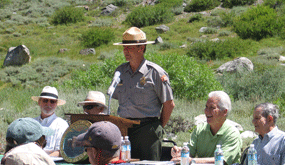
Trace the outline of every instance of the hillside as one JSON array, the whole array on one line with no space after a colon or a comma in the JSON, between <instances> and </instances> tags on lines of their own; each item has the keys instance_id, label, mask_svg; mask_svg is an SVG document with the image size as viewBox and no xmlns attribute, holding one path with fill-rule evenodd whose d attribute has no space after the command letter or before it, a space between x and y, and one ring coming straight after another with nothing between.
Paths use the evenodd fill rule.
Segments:
<instances>
[{"instance_id":1,"label":"hillside","mask_svg":"<svg viewBox=\"0 0 285 165\"><path fill-rule=\"evenodd\" d=\"M224 0L222 5L216 1L202 0L198 4L196 0L189 1L177 0L156 0L156 4L150 0L103 0L99 1L71 0L6 0L0 0L0 63L2 67L0 73L0 109L2 113L1 120L0 149L3 153L7 126L15 119L21 117L34 117L39 115L39 107L29 97L39 95L44 86L49 85L57 87L60 98L67 100L67 104L58 108L56 113L63 118L65 113L82 113L81 107L76 107L77 103L83 100L89 90L99 90L105 94L112 78L114 69L120 64L125 62L121 46L114 46L113 43L121 41L123 32L131 26L140 26L147 36L147 40L154 41L160 36L164 42L147 46L146 58L162 66L169 74L174 92L176 105L169 124L166 128L167 137L176 137L175 141L180 145L188 139L194 124L194 117L204 113L206 95L213 90L223 90L231 96L233 109L228 118L242 125L243 129L253 131L252 121L252 110L256 104L267 101L280 105L280 118L277 123L280 129L285 130L284 120L285 90L285 76L284 67L280 57L285 55L284 40L284 6L283 1L277 0L260 2L249 0L239 6L235 6L234 1ZM3 67L3 63L10 47L24 45L30 50L31 62L22 66L15 66ZM234 73L217 73L216 71L221 65L240 57L247 57L253 64L253 71L242 71ZM84 55L79 52L88 48L94 48L96 53ZM112 100L111 105L112 114L115 115L118 104L116 100ZM110 3L117 7L112 13L104 15L105 9L111 7ZM169 31L161 32L155 29L161 25L169 27ZM249 144L252 139L244 140L244 145ZM203 26L205 31L201 32Z\"/></svg>"}]
</instances>

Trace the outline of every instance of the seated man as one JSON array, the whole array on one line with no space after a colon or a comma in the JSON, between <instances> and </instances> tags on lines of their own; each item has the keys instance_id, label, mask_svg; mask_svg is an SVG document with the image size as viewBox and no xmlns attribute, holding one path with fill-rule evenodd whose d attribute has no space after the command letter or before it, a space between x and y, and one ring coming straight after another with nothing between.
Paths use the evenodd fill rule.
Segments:
<instances>
[{"instance_id":1,"label":"seated man","mask_svg":"<svg viewBox=\"0 0 285 165\"><path fill-rule=\"evenodd\" d=\"M79 107L79 105L83 106L84 113L87 114L92 114L96 115L101 114L107 114L107 106L105 104L105 96L102 92L96 91L89 91L88 95L87 95L85 100L83 102L79 102L78 105Z\"/></svg>"},{"instance_id":2,"label":"seated man","mask_svg":"<svg viewBox=\"0 0 285 165\"><path fill-rule=\"evenodd\" d=\"M255 132L259 133L259 137L254 140L252 144L254 144L254 148L257 150L257 163L259 164L270 165L283 165L285 162L285 133L277 128L276 123L279 113L278 106L271 103L261 103L256 106L253 113L253 118L252 122L255 128ZM247 158L244 163L247 164Z\"/></svg>"},{"instance_id":3,"label":"seated man","mask_svg":"<svg viewBox=\"0 0 285 165\"><path fill-rule=\"evenodd\" d=\"M56 88L55 87L45 86L42 91L40 95L41 96L32 96L31 98L35 101L37 101L39 106L40 106L41 112L40 116L36 117L35 120L36 120L43 126L48 127L54 130L55 134L54 135L47 138L47 144L45 148L43 149L51 156L60 156L60 143L62 136L63 135L65 131L69 126L67 122L61 118L56 116L55 111L57 107L57 105L62 105L66 103L66 102L67 101L58 99L58 92Z\"/></svg>"},{"instance_id":4,"label":"seated man","mask_svg":"<svg viewBox=\"0 0 285 165\"><path fill-rule=\"evenodd\" d=\"M1 164L8 165L22 165L26 164L31 165L55 165L55 164L48 154L42 149L46 143L45 136L49 136L53 134L53 130L47 127L43 127L35 120L31 118L21 118L12 122L9 126L7 130L6 139L7 142L6 147L6 152L4 156L1 161Z\"/></svg>"},{"instance_id":5,"label":"seated man","mask_svg":"<svg viewBox=\"0 0 285 165\"><path fill-rule=\"evenodd\" d=\"M224 153L224 163L229 165L234 163L238 163L241 155L242 140L238 129L231 125L227 119L228 114L231 110L231 101L229 97L225 92L221 91L214 91L208 94L208 100L204 112L207 119L207 123L204 123L197 126L191 135L190 142L188 146L190 150L190 158L189 162L194 160L198 163L214 163L214 153L217 144L220 144ZM181 149L177 147L173 147L173 152L180 152ZM180 156L172 159L174 161L181 160Z\"/></svg>"},{"instance_id":6,"label":"seated man","mask_svg":"<svg viewBox=\"0 0 285 165\"><path fill-rule=\"evenodd\" d=\"M120 163L124 163L124 161L120 160L119 159L120 150L121 142L121 133L118 127L114 124L108 121L99 121L101 122L96 122L92 124L89 128L86 133L81 134L77 136L76 141L79 142L85 146L87 151L87 155L89 156L89 162L93 165L104 165L109 163L113 163L115 164Z\"/></svg>"}]
</instances>

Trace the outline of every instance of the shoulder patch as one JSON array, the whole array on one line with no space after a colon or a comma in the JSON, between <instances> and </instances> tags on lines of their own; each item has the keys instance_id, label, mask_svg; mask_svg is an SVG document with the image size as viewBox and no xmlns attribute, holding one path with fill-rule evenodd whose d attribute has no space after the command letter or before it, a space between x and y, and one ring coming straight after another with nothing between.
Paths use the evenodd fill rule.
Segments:
<instances>
[{"instance_id":1,"label":"shoulder patch","mask_svg":"<svg viewBox=\"0 0 285 165\"><path fill-rule=\"evenodd\" d=\"M163 82L167 82L168 81L168 77L166 75L162 75L164 76L161 76L161 81Z\"/></svg>"}]
</instances>

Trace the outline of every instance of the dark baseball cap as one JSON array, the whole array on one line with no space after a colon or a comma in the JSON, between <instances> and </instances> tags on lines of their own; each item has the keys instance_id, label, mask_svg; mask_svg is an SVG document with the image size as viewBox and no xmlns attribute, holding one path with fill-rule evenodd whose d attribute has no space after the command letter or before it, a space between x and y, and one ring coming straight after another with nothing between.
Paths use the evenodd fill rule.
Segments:
<instances>
[{"instance_id":1,"label":"dark baseball cap","mask_svg":"<svg viewBox=\"0 0 285 165\"><path fill-rule=\"evenodd\" d=\"M108 121L99 121L101 122L96 122L91 125L86 132L77 136L76 140L79 141L85 141L85 140L89 142L89 146L88 144L83 145L86 147L93 147L108 151L112 154L118 150L120 148L121 144L121 133L118 127L114 124Z\"/></svg>"},{"instance_id":2,"label":"dark baseball cap","mask_svg":"<svg viewBox=\"0 0 285 165\"><path fill-rule=\"evenodd\" d=\"M42 135L49 136L54 134L54 131L50 128L41 126L41 125L39 122L32 118L26 117L28 118L21 118L17 119L11 123L8 127L6 136L6 140L8 138L13 138L18 144L18 145L26 143L33 142L37 141Z\"/></svg>"}]
</instances>

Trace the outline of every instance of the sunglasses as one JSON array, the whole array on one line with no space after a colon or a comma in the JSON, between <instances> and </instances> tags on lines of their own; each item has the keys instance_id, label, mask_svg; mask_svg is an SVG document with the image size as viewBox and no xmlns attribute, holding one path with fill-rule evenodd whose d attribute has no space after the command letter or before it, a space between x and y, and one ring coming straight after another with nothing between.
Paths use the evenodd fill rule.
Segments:
<instances>
[{"instance_id":1,"label":"sunglasses","mask_svg":"<svg viewBox=\"0 0 285 165\"><path fill-rule=\"evenodd\" d=\"M51 104L53 104L57 103L57 100L46 99L42 99L42 100L44 103L48 103L50 101Z\"/></svg>"},{"instance_id":2,"label":"sunglasses","mask_svg":"<svg viewBox=\"0 0 285 165\"><path fill-rule=\"evenodd\" d=\"M101 106L97 104L95 105L85 105L84 104L83 109L85 109L89 110L95 108L93 107L97 107Z\"/></svg>"},{"instance_id":3,"label":"sunglasses","mask_svg":"<svg viewBox=\"0 0 285 165\"><path fill-rule=\"evenodd\" d=\"M87 152L88 148L93 148L90 146L86 147L84 147L84 151Z\"/></svg>"}]
</instances>

